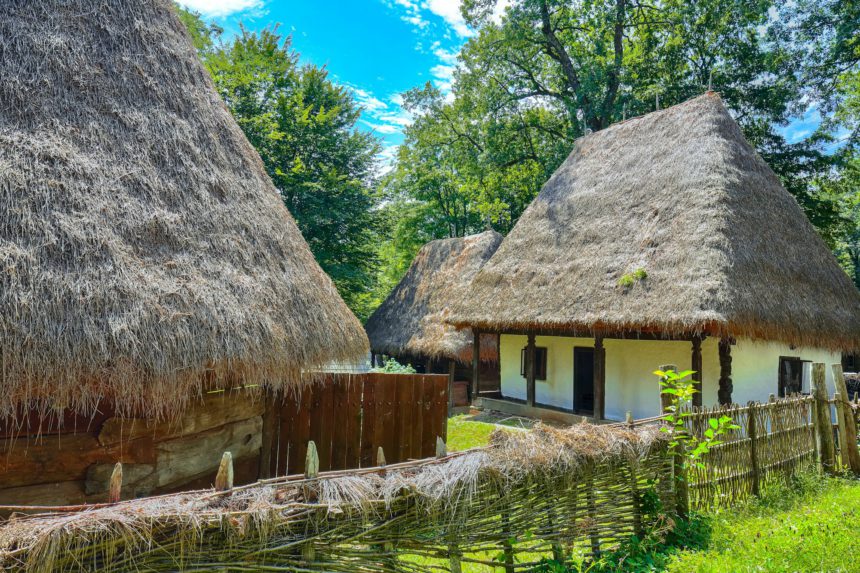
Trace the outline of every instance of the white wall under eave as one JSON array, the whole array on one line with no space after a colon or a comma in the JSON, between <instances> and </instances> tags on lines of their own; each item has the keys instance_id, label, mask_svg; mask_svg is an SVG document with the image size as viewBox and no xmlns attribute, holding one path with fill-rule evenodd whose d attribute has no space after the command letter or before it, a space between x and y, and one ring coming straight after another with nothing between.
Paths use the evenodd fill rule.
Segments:
<instances>
[{"instance_id":1,"label":"white wall under eave","mask_svg":"<svg viewBox=\"0 0 860 573\"><path fill-rule=\"evenodd\" d=\"M636 419L658 415L660 406L659 385L653 371L663 364L675 364L679 370L691 369L691 343L686 341L666 341L606 339L606 418L623 421L626 412L631 411ZM769 394L778 392L777 376L780 356L790 356L826 364L829 393L834 391L830 364L839 362L840 354L829 351L816 349L791 350L786 344L741 340L732 346L734 391L733 400L739 404L752 400L766 401ZM547 381L535 381L536 403L573 410L573 349L578 346L593 347L593 338L536 336L536 345L548 348ZM526 381L520 374L520 350L526 346L527 336L503 334L500 338L501 390L503 396L526 400ZM717 403L719 372L718 339L706 338L702 345L703 403L710 406Z\"/></svg>"}]
</instances>

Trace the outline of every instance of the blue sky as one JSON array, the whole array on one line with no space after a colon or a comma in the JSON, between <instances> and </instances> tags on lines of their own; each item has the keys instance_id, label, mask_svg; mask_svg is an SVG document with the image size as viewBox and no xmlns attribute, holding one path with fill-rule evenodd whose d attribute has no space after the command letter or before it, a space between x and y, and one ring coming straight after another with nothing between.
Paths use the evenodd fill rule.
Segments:
<instances>
[{"instance_id":1,"label":"blue sky","mask_svg":"<svg viewBox=\"0 0 860 573\"><path fill-rule=\"evenodd\" d=\"M222 26L228 35L237 32L240 23L253 30L278 23L281 32L292 36L294 49L300 53L302 61L326 67L334 79L351 88L364 109L361 128L373 131L384 141L383 163L390 164L397 147L403 141L402 129L412 121L399 104L402 92L430 81L443 91L449 91L458 51L472 33L459 12L460 0L179 0L183 4ZM789 142L797 142L811 134L821 121L818 112L812 105L807 112L782 129ZM501 0L496 11L509 2Z\"/></svg>"},{"instance_id":2,"label":"blue sky","mask_svg":"<svg viewBox=\"0 0 860 573\"><path fill-rule=\"evenodd\" d=\"M445 92L449 89L458 50L472 33L459 12L459 0L258 0L179 0L187 7L202 13L205 19L214 21L224 28L227 34L236 33L240 22L247 28L255 30L277 23L281 32L292 35L294 49L300 53L302 61L326 66L333 78L351 88L364 109L361 127L375 132L385 144L385 162L390 161L396 147L403 139L402 130L411 120L399 104L402 92L430 81Z\"/></svg>"}]
</instances>

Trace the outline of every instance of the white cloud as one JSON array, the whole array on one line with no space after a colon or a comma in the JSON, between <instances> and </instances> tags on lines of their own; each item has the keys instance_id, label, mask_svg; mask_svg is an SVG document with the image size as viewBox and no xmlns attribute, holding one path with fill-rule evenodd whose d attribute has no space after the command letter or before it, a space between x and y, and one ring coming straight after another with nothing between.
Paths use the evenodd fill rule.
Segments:
<instances>
[{"instance_id":1,"label":"white cloud","mask_svg":"<svg viewBox=\"0 0 860 573\"><path fill-rule=\"evenodd\" d=\"M433 53L442 63L450 66L456 64L458 56L458 52L451 50L446 50L438 46L439 42L434 42L434 49Z\"/></svg>"},{"instance_id":2,"label":"white cloud","mask_svg":"<svg viewBox=\"0 0 860 573\"><path fill-rule=\"evenodd\" d=\"M433 67L430 71L434 78L433 82L440 91L447 95L450 94L453 87L454 73L457 66L440 64Z\"/></svg>"},{"instance_id":3,"label":"white cloud","mask_svg":"<svg viewBox=\"0 0 860 573\"><path fill-rule=\"evenodd\" d=\"M427 0L423 6L427 8L432 13L440 17L461 37L467 37L472 35L473 31L469 28L462 15L460 9L461 0Z\"/></svg>"},{"instance_id":4,"label":"white cloud","mask_svg":"<svg viewBox=\"0 0 860 573\"><path fill-rule=\"evenodd\" d=\"M180 3L187 8L198 12L207 17L224 17L239 12L261 8L263 4L263 0L180 0Z\"/></svg>"},{"instance_id":5,"label":"white cloud","mask_svg":"<svg viewBox=\"0 0 860 573\"><path fill-rule=\"evenodd\" d=\"M365 125L373 130L383 134L391 134L399 132L401 130L398 126L387 124L380 124L365 120L361 120L361 123Z\"/></svg>"}]
</instances>

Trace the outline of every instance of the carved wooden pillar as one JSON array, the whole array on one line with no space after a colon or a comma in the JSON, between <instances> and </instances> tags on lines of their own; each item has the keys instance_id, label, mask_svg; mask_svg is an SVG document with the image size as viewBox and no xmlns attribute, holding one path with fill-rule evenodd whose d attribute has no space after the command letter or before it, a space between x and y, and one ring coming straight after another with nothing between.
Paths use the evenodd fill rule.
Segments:
<instances>
[{"instance_id":1,"label":"carved wooden pillar","mask_svg":"<svg viewBox=\"0 0 860 573\"><path fill-rule=\"evenodd\" d=\"M594 345L594 357L593 378L594 394L593 415L596 420L603 420L605 417L605 374L606 368L605 349L603 343L603 337L596 335Z\"/></svg>"},{"instance_id":2,"label":"carved wooden pillar","mask_svg":"<svg viewBox=\"0 0 860 573\"><path fill-rule=\"evenodd\" d=\"M732 371L731 342L729 338L722 338L719 342L719 352L720 374L718 394L719 403L723 405L730 405L732 401L733 384L732 383Z\"/></svg>"},{"instance_id":3,"label":"carved wooden pillar","mask_svg":"<svg viewBox=\"0 0 860 573\"><path fill-rule=\"evenodd\" d=\"M701 347L702 343L702 336L695 336L692 340L691 368L694 372L692 376L696 392L693 396L693 406L700 407L703 405L702 386L702 369L703 367Z\"/></svg>"},{"instance_id":4,"label":"carved wooden pillar","mask_svg":"<svg viewBox=\"0 0 860 573\"><path fill-rule=\"evenodd\" d=\"M527 403L530 407L535 405L535 377L536 357L535 334L529 334L526 350L526 373L527 395Z\"/></svg>"},{"instance_id":5,"label":"carved wooden pillar","mask_svg":"<svg viewBox=\"0 0 860 573\"><path fill-rule=\"evenodd\" d=\"M478 398L479 394L480 378L479 380L480 370L480 333L477 329L473 329L472 362L472 381L470 395L470 401L473 402Z\"/></svg>"}]
</instances>

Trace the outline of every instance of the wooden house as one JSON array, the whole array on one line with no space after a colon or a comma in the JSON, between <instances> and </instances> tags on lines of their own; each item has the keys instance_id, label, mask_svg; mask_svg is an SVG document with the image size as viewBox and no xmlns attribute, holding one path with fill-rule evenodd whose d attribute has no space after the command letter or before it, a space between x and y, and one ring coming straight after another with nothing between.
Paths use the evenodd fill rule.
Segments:
<instances>
[{"instance_id":1,"label":"wooden house","mask_svg":"<svg viewBox=\"0 0 860 573\"><path fill-rule=\"evenodd\" d=\"M0 2L0 261L0 455L0 503L71 502L89 499L84 482L118 460L129 464L125 478L162 473L136 493L171 489L195 479L211 479L223 450L259 453L262 404L227 396L213 411L194 410L208 392L244 388L288 392L301 384L303 373L331 362L355 360L366 354L369 345L363 330L317 263L254 150L216 92L169 0L47 0ZM198 440L187 438L189 432L204 432Z\"/></svg>"},{"instance_id":2,"label":"wooden house","mask_svg":"<svg viewBox=\"0 0 860 573\"><path fill-rule=\"evenodd\" d=\"M860 294L807 219L799 205L748 142L717 94L709 93L679 105L622 122L577 140L571 154L552 176L489 261L481 268L449 315L450 323L474 332L500 334L501 392L504 400L490 406L530 413L560 412L566 420L576 415L622 420L628 410L638 418L659 414L659 385L652 371L665 363L696 371L697 402L708 404L766 400L770 394L781 395L807 390L809 361L839 363L842 351L860 347Z\"/></svg>"},{"instance_id":3,"label":"wooden house","mask_svg":"<svg viewBox=\"0 0 860 573\"><path fill-rule=\"evenodd\" d=\"M474 276L497 249L503 238L494 230L471 236L430 241L421 248L404 277L372 315L365 325L374 359L389 355L401 363L413 365L418 372L449 374L452 384L456 381L465 381L466 385L457 385L458 402L465 401L465 390L472 379L473 360L477 357L477 364L481 371L482 388L469 389L469 393L485 392L495 396L498 392L498 361L497 336L489 333L481 338L476 354L473 349L476 345L470 330L458 330L446 322L451 302L461 296Z\"/></svg>"}]
</instances>

